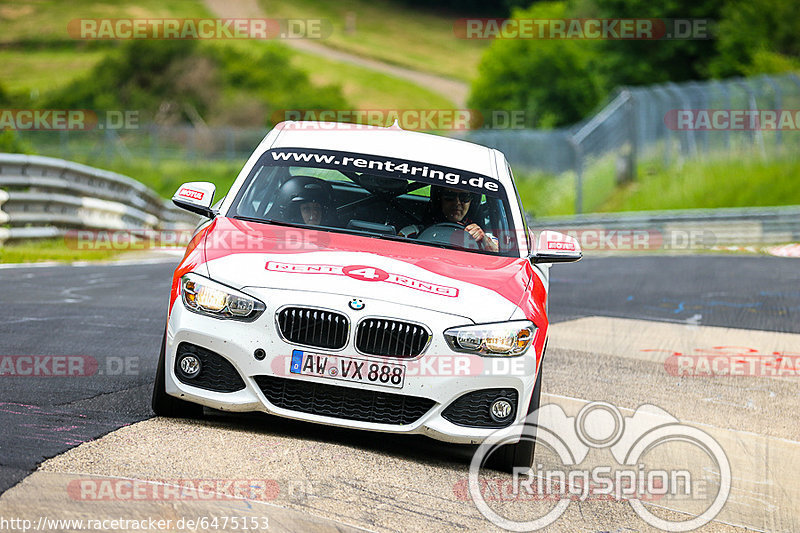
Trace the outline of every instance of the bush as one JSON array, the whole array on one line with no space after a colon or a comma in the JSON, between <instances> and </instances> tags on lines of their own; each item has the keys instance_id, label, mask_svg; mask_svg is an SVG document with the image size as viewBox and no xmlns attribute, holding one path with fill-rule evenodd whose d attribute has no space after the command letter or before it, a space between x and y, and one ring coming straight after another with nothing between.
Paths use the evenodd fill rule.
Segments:
<instances>
[{"instance_id":1,"label":"bush","mask_svg":"<svg viewBox=\"0 0 800 533\"><path fill-rule=\"evenodd\" d=\"M723 8L717 45L717 54L710 63L709 72L712 76L723 77L792 71L800 69L800 19L797 15L797 4L792 0L766 0L756 3L750 3L739 0L731 2Z\"/></svg>"},{"instance_id":2,"label":"bush","mask_svg":"<svg viewBox=\"0 0 800 533\"><path fill-rule=\"evenodd\" d=\"M598 73L598 42L587 40L568 40L498 39L493 42L481 60L478 77L473 84L468 106L480 111L488 118L493 110L513 111L518 110L524 111L528 127L554 127L575 123L597 106L603 94L603 84ZM543 2L535 4L530 9L514 11L513 19L549 19L570 17L567 2Z\"/></svg>"},{"instance_id":3,"label":"bush","mask_svg":"<svg viewBox=\"0 0 800 533\"><path fill-rule=\"evenodd\" d=\"M0 130L0 153L32 153L33 151L31 146L26 142L20 139L14 131L8 130Z\"/></svg>"},{"instance_id":4,"label":"bush","mask_svg":"<svg viewBox=\"0 0 800 533\"><path fill-rule=\"evenodd\" d=\"M117 110L138 110L141 114L140 122L175 122L196 121L198 116L208 123L210 118L217 123L228 124L226 101L256 101L256 115L249 114L250 125L263 125L269 121L269 110L284 108L317 108L346 107L346 102L338 86L314 87L306 73L291 64L288 51L280 45L268 44L258 51L244 51L228 46L203 45L193 40L134 40L126 43L95 66L89 74L50 96L43 107L68 109Z\"/></svg>"},{"instance_id":5,"label":"bush","mask_svg":"<svg viewBox=\"0 0 800 533\"><path fill-rule=\"evenodd\" d=\"M601 43L603 58L601 66L610 90L619 85L646 85L671 81L676 82L706 78L708 66L714 55L715 39L677 39L673 40L606 40ZM671 0L667 2L654 2L650 0L596 0L596 17L605 18L710 19L709 28L713 37L719 32L712 23L719 20L722 8L726 0ZM747 25L742 25L737 31L749 32Z\"/></svg>"}]
</instances>

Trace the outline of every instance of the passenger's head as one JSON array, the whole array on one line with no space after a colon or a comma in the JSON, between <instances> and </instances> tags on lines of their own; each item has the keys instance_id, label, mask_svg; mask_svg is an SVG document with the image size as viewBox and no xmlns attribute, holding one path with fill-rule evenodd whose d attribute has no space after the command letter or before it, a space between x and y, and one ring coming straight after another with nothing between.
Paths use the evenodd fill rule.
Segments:
<instances>
[{"instance_id":1,"label":"passenger's head","mask_svg":"<svg viewBox=\"0 0 800 533\"><path fill-rule=\"evenodd\" d=\"M331 200L332 190L330 184L318 178L307 176L295 176L284 183L278 192L276 203L279 207L282 220L310 225L317 225L326 224L331 217Z\"/></svg>"},{"instance_id":2,"label":"passenger's head","mask_svg":"<svg viewBox=\"0 0 800 533\"><path fill-rule=\"evenodd\" d=\"M309 201L300 204L300 213L304 223L308 225L319 225L322 223L323 211L323 205L317 201Z\"/></svg>"}]
</instances>

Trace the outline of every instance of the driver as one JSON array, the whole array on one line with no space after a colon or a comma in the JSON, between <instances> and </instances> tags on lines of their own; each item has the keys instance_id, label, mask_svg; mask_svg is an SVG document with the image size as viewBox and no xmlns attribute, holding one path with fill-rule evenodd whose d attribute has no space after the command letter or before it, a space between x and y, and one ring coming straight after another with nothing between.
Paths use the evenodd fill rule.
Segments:
<instances>
[{"instance_id":1,"label":"driver","mask_svg":"<svg viewBox=\"0 0 800 533\"><path fill-rule=\"evenodd\" d=\"M429 226L446 222L458 224L476 241L483 250L494 252L499 251L498 241L491 234L487 234L478 224L473 221L472 215L479 201L479 196L466 191L435 186L431 186L430 201L431 212L425 223ZM400 233L419 233L419 229L415 227L410 227L402 229ZM407 232L407 228L412 230Z\"/></svg>"}]
</instances>

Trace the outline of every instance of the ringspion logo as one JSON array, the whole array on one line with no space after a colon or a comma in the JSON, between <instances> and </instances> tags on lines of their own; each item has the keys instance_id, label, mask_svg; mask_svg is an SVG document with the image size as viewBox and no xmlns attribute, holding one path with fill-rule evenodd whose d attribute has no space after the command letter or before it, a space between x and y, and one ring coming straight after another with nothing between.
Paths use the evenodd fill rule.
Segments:
<instances>
[{"instance_id":1,"label":"ringspion logo","mask_svg":"<svg viewBox=\"0 0 800 533\"><path fill-rule=\"evenodd\" d=\"M535 531L545 528L560 518L572 502L593 499L611 499L628 502L635 513L650 526L672 532L690 531L706 524L717 516L727 501L731 489L732 477L730 464L724 450L710 435L699 429L682 423L663 409L653 405L641 405L630 417L623 416L619 408L606 402L590 402L582 407L576 416L568 416L561 406L550 403L528 416L524 424L517 424L494 432L480 445L471 462L468 481L469 495L483 516L497 526L510 531ZM518 441L534 441L537 453L533 467L514 467L511 482L500 486L503 491L495 498L486 489L494 484L495 474L488 477L483 467L495 452ZM654 513L643 504L658 500L660 505L672 508L688 505L692 519L673 521ZM498 501L523 504L527 515L525 519L505 516L509 509L490 505ZM543 450L553 457L547 467L538 462ZM599 463L585 460L596 450L603 451L594 457L603 458ZM530 504L537 501L557 502L540 508Z\"/></svg>"}]
</instances>

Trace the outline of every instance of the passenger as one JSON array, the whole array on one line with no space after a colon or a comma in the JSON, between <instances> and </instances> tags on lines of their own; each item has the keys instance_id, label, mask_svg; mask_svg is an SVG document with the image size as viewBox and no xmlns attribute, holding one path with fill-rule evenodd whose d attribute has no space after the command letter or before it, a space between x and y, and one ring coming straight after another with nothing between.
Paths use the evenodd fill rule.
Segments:
<instances>
[{"instance_id":1,"label":"passenger","mask_svg":"<svg viewBox=\"0 0 800 533\"><path fill-rule=\"evenodd\" d=\"M332 187L323 180L317 178L305 176L295 176L282 185L278 192L276 203L279 219L287 222L298 223L315 226L322 225L330 226L334 225L335 215L335 210L332 206Z\"/></svg>"},{"instance_id":2,"label":"passenger","mask_svg":"<svg viewBox=\"0 0 800 533\"><path fill-rule=\"evenodd\" d=\"M305 202L300 204L300 211L304 224L316 226L322 224L323 210L323 206L316 199L311 201Z\"/></svg>"}]
</instances>

